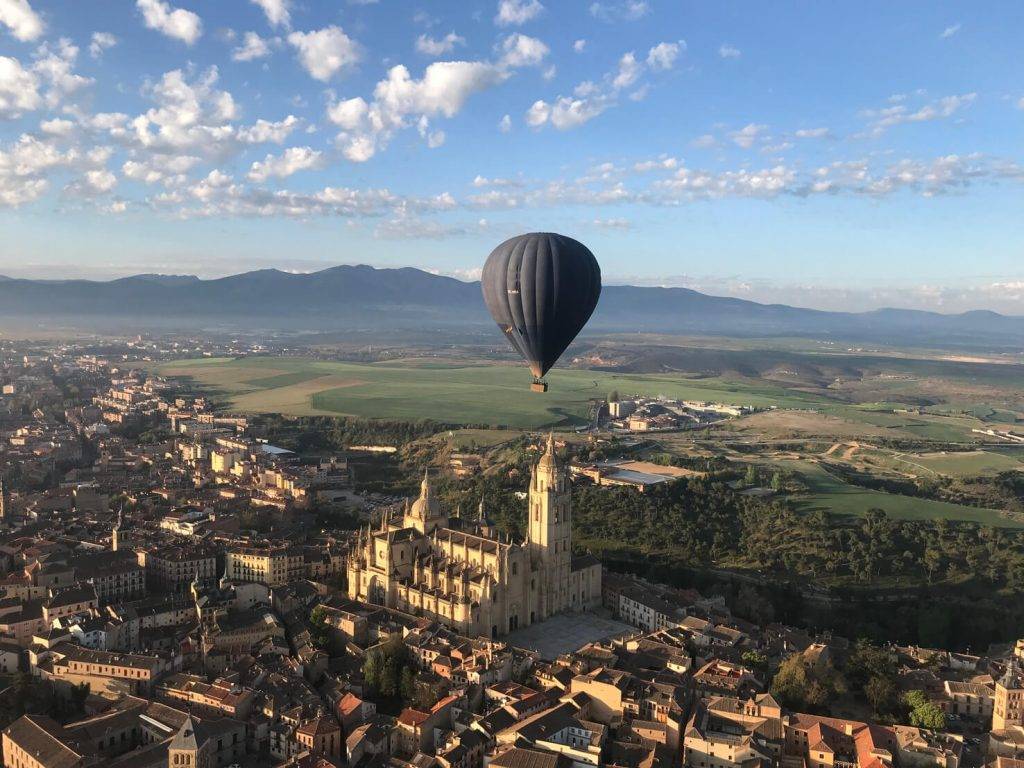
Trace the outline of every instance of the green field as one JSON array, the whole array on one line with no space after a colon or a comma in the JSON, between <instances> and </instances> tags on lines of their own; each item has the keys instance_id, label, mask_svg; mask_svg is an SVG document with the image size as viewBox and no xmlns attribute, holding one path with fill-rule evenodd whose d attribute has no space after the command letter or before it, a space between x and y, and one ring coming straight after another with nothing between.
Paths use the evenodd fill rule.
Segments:
<instances>
[{"instance_id":1,"label":"green field","mask_svg":"<svg viewBox=\"0 0 1024 768\"><path fill-rule=\"evenodd\" d=\"M1002 452L977 450L957 452L949 451L910 454L889 451L865 450L857 453L857 459L872 466L888 468L898 472L923 476L976 477L997 475L1002 472L1024 470L1024 464L1021 460L1024 455L1024 451L1014 451L1005 448Z\"/></svg>"},{"instance_id":2,"label":"green field","mask_svg":"<svg viewBox=\"0 0 1024 768\"><path fill-rule=\"evenodd\" d=\"M482 424L529 428L586 423L592 399L604 399L611 390L629 394L708 400L737 404L805 408L821 404L821 398L768 384L729 381L721 378L691 379L681 375L620 374L579 370L555 370L548 374L549 393L540 394L529 391L530 375L524 367L499 365L457 365L420 361L365 364L321 361L299 358L252 358L172 361L155 366L161 375L186 378L226 399L232 409L247 412L279 412L292 415L332 414L382 418L415 419L429 418L453 424Z\"/></svg>"},{"instance_id":3,"label":"green field","mask_svg":"<svg viewBox=\"0 0 1024 768\"><path fill-rule=\"evenodd\" d=\"M809 487L809 493L794 497L800 508L806 510L823 509L834 514L857 516L862 516L869 508L883 509L890 518L919 520L940 518L968 521L1004 527L1024 527L1024 523L1009 517L997 510L974 507L921 498L891 494L848 484L830 474L817 463L805 461L778 461L779 465L787 467L797 473Z\"/></svg>"}]
</instances>

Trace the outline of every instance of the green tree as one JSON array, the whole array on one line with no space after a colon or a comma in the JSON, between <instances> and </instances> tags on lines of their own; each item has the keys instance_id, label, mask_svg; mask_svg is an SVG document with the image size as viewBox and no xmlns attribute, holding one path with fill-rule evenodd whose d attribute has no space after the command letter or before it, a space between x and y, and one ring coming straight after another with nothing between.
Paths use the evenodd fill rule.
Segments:
<instances>
[{"instance_id":1,"label":"green tree","mask_svg":"<svg viewBox=\"0 0 1024 768\"><path fill-rule=\"evenodd\" d=\"M755 671L761 673L767 671L768 663L768 659L766 655L756 650L751 649L744 652L741 657L743 664Z\"/></svg>"},{"instance_id":2,"label":"green tree","mask_svg":"<svg viewBox=\"0 0 1024 768\"><path fill-rule=\"evenodd\" d=\"M747 466L744 478L744 483L748 486L753 486L757 484L758 480L757 468L752 464Z\"/></svg>"},{"instance_id":3,"label":"green tree","mask_svg":"<svg viewBox=\"0 0 1024 768\"><path fill-rule=\"evenodd\" d=\"M923 691L915 690L907 693L903 699L909 710L909 719L912 725L921 728L932 730L943 730L946 726L946 715L936 704L929 700Z\"/></svg>"},{"instance_id":4,"label":"green tree","mask_svg":"<svg viewBox=\"0 0 1024 768\"><path fill-rule=\"evenodd\" d=\"M818 714L827 714L829 710L829 703L846 690L845 682L840 674L829 664L814 666L807 663L801 654L795 654L784 660L780 666L771 684L770 691L782 704L790 709Z\"/></svg>"}]
</instances>

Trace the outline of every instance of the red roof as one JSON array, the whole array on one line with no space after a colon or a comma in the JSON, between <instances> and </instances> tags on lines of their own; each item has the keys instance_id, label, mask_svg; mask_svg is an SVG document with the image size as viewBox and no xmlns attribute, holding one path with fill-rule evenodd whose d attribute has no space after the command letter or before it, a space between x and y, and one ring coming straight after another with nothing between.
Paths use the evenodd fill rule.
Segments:
<instances>
[{"instance_id":1,"label":"red roof","mask_svg":"<svg viewBox=\"0 0 1024 768\"><path fill-rule=\"evenodd\" d=\"M362 706L363 702L361 699L349 691L339 702L337 706L338 711L343 715L348 715L352 713Z\"/></svg>"},{"instance_id":2,"label":"red roof","mask_svg":"<svg viewBox=\"0 0 1024 768\"><path fill-rule=\"evenodd\" d=\"M421 711L410 708L405 708L398 717L398 723L408 726L416 726L428 719L429 714Z\"/></svg>"}]
</instances>

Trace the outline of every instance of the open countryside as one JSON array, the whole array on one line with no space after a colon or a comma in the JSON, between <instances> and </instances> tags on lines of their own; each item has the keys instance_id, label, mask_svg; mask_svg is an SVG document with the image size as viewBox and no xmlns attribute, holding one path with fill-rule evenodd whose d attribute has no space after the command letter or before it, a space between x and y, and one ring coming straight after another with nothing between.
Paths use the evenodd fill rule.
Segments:
<instances>
[{"instance_id":1,"label":"open countryside","mask_svg":"<svg viewBox=\"0 0 1024 768\"><path fill-rule=\"evenodd\" d=\"M467 365L384 363L367 364L313 360L302 358L269 358L252 357L172 361L156 366L159 374L170 377L186 377L226 399L231 409L256 413L279 412L291 415L345 415L382 418L429 418L447 423L484 424L530 428L588 423L592 400L604 400L611 390L634 394L746 404L758 407L812 407L818 398L767 384L749 384L716 378L688 379L680 375L617 374L597 371L556 369L547 374L551 389L543 398L529 391L529 376L519 367L489 364Z\"/></svg>"},{"instance_id":2,"label":"open countryside","mask_svg":"<svg viewBox=\"0 0 1024 768\"><path fill-rule=\"evenodd\" d=\"M248 356L167 361L154 366L156 372L191 385L211 395L224 410L254 413L420 420L475 426L473 444L509 439L507 430L580 427L590 425L596 407L611 393L696 400L753 406L758 412L697 430L645 434L650 454L664 452L681 458L708 450L721 451L738 466L755 458L769 475L780 470L793 475L802 486L788 495L803 510L828 509L834 514L859 517L871 509L883 509L891 518L911 520L950 519L1009 527L1024 526L1019 516L981 504L965 504L863 487L842 476L836 469L882 472L893 478L960 479L1022 468L1023 450L991 443L971 430L984 426L983 413L910 411L900 403L852 403L762 380L737 376L693 377L682 374L641 374L557 368L549 373L550 391L543 397L528 390L528 376L519 368L486 361L460 363L426 358L367 363L316 360L312 358ZM924 449L913 451L885 446L889 442L919 442ZM847 441L834 442L835 435L850 435Z\"/></svg>"}]
</instances>

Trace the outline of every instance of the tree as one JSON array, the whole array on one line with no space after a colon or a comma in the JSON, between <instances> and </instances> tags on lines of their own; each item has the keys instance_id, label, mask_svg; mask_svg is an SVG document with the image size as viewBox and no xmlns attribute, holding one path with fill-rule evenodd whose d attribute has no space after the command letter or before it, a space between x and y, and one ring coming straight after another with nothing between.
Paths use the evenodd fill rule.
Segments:
<instances>
[{"instance_id":1,"label":"tree","mask_svg":"<svg viewBox=\"0 0 1024 768\"><path fill-rule=\"evenodd\" d=\"M757 484L758 479L756 467L752 464L747 466L745 474L744 481L747 486L753 486Z\"/></svg>"},{"instance_id":2,"label":"tree","mask_svg":"<svg viewBox=\"0 0 1024 768\"><path fill-rule=\"evenodd\" d=\"M400 683L400 693L403 700L407 702L412 701L416 698L416 687L415 674L411 668L407 666L402 669Z\"/></svg>"},{"instance_id":3,"label":"tree","mask_svg":"<svg viewBox=\"0 0 1024 768\"><path fill-rule=\"evenodd\" d=\"M741 657L743 664L755 671L760 672L766 671L768 666L768 659L766 655L756 650L751 649L744 652Z\"/></svg>"},{"instance_id":4,"label":"tree","mask_svg":"<svg viewBox=\"0 0 1024 768\"><path fill-rule=\"evenodd\" d=\"M369 652L363 666L363 673L366 684L371 693L375 693L379 691L380 677L382 669L382 654L376 649Z\"/></svg>"},{"instance_id":5,"label":"tree","mask_svg":"<svg viewBox=\"0 0 1024 768\"><path fill-rule=\"evenodd\" d=\"M618 390L613 389L608 395L607 401L610 403L618 402L620 398Z\"/></svg>"},{"instance_id":6,"label":"tree","mask_svg":"<svg viewBox=\"0 0 1024 768\"><path fill-rule=\"evenodd\" d=\"M325 606L321 605L317 605L313 609L310 615L311 637L312 644L319 650L324 650L329 645L331 637L331 628L327 622L327 610Z\"/></svg>"},{"instance_id":7,"label":"tree","mask_svg":"<svg viewBox=\"0 0 1024 768\"><path fill-rule=\"evenodd\" d=\"M899 699L898 690L894 682L887 678L879 676L872 676L864 687L864 694L874 713L879 719L890 718L895 715L899 707Z\"/></svg>"},{"instance_id":8,"label":"tree","mask_svg":"<svg viewBox=\"0 0 1024 768\"><path fill-rule=\"evenodd\" d=\"M782 662L771 684L770 691L784 706L794 710L815 713L828 713L829 703L846 690L845 682L840 674L829 664L814 666L807 663L801 654L794 654Z\"/></svg>"},{"instance_id":9,"label":"tree","mask_svg":"<svg viewBox=\"0 0 1024 768\"><path fill-rule=\"evenodd\" d=\"M363 666L364 679L371 696L384 700L390 706L400 703L408 704L415 695L415 665L413 659L401 638L394 636L382 644L369 651Z\"/></svg>"},{"instance_id":10,"label":"tree","mask_svg":"<svg viewBox=\"0 0 1024 768\"><path fill-rule=\"evenodd\" d=\"M903 699L909 710L909 719L912 725L921 728L932 730L943 730L946 726L946 718L944 712L934 703L927 698L923 691L915 690L907 693Z\"/></svg>"}]
</instances>

